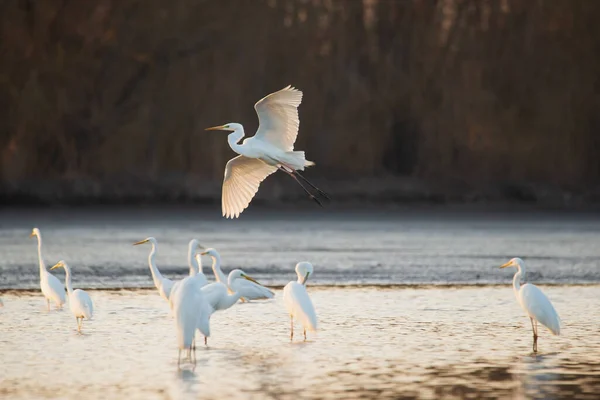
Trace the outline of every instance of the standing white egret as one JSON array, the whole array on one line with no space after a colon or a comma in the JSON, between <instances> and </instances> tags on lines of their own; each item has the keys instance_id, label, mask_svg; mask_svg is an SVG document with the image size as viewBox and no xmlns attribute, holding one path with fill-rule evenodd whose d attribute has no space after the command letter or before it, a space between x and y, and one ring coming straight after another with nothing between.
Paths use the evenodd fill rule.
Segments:
<instances>
[{"instance_id":1,"label":"standing white egret","mask_svg":"<svg viewBox=\"0 0 600 400\"><path fill-rule=\"evenodd\" d=\"M229 279L223 272L220 267L221 262L221 258L218 252L213 248L209 248L200 254L203 255L210 255L212 259L212 268L217 281L228 285L229 290L232 292L236 292L240 293L242 301L248 301L252 300L273 298L274 294L271 290L262 285L254 279L251 280L237 279L233 281L233 286L229 283Z\"/></svg>"},{"instance_id":2,"label":"standing white egret","mask_svg":"<svg viewBox=\"0 0 600 400\"><path fill-rule=\"evenodd\" d=\"M169 297L173 286L173 281L167 278L163 277L157 267L155 262L155 258L157 250L157 240L153 237L149 237L133 244L134 246L150 242L152 246L148 259L149 266L155 286L158 290L161 297L167 301L169 301Z\"/></svg>"},{"instance_id":3,"label":"standing white egret","mask_svg":"<svg viewBox=\"0 0 600 400\"><path fill-rule=\"evenodd\" d=\"M313 272L313 266L308 262L301 262L296 265L295 271L298 277L297 281L291 281L284 287L283 294L284 303L291 318L291 329L290 340L293 340L294 318L298 319L302 325L304 330L304 340L306 340L306 330L317 331L317 317L311 300L306 289L306 283L309 277Z\"/></svg>"},{"instance_id":4,"label":"standing white egret","mask_svg":"<svg viewBox=\"0 0 600 400\"><path fill-rule=\"evenodd\" d=\"M173 289L169 302L170 307L173 311L177 333L177 337L179 350L178 357L178 367L181 359L181 350L188 350L188 357L192 362L192 351L195 347L194 344L195 332L197 328L206 337L210 337L210 308L199 285L200 281L194 276L185 278L179 282Z\"/></svg>"},{"instance_id":5,"label":"standing white egret","mask_svg":"<svg viewBox=\"0 0 600 400\"><path fill-rule=\"evenodd\" d=\"M256 103L255 107L259 120L259 127L254 137L246 138L241 145L239 141L245 136L244 127L238 123L230 123L209 128L205 130L222 130L232 132L228 137L228 143L232 150L240 155L230 160L227 164L225 170L222 193L222 214L228 218L236 218L246 209L258 190L260 183L278 169L291 176L314 201L321 205L320 200L308 190L298 178L300 178L316 191L317 196L329 199L328 195L310 182L297 171L302 171L306 168L315 164L311 161L306 160L304 151L293 151L299 127L298 107L302 100L302 92L288 85L283 89L268 95Z\"/></svg>"},{"instance_id":6,"label":"standing white egret","mask_svg":"<svg viewBox=\"0 0 600 400\"><path fill-rule=\"evenodd\" d=\"M215 282L202 287L201 289L210 307L210 312L211 316L217 311L223 311L231 307L239 300L241 296L239 292L234 291L230 293L229 287L235 286L236 280L247 280L252 282L256 282L254 279L247 275L242 270L236 269L231 271L228 277L228 286L220 282ZM205 346L207 343L207 339L205 336Z\"/></svg>"},{"instance_id":7,"label":"standing white egret","mask_svg":"<svg viewBox=\"0 0 600 400\"><path fill-rule=\"evenodd\" d=\"M533 351L537 353L537 342L538 336L537 323L538 321L550 331L553 335L560 335L560 319L552 304L548 298L539 288L532 284L527 283L521 286L520 283L521 277L526 274L525 264L521 258L514 258L499 268L516 267L517 271L514 276L513 281L513 287L517 300L530 319L533 332Z\"/></svg>"},{"instance_id":8,"label":"standing white egret","mask_svg":"<svg viewBox=\"0 0 600 400\"><path fill-rule=\"evenodd\" d=\"M66 276L65 278L67 290L69 298L69 303L70 309L76 318L79 333L81 332L82 322L84 318L90 320L93 316L93 303L88 293L80 289L72 290L71 271L68 265L62 259L50 269L53 270L61 267L65 269Z\"/></svg>"},{"instance_id":9,"label":"standing white egret","mask_svg":"<svg viewBox=\"0 0 600 400\"><path fill-rule=\"evenodd\" d=\"M65 302L65 288L62 282L57 278L46 270L46 267L42 255L42 239L40 230L34 227L29 237L37 237L38 243L38 255L40 274L40 288L47 301L47 309L50 310L50 302L51 300L56 304L56 308L60 310Z\"/></svg>"}]
</instances>

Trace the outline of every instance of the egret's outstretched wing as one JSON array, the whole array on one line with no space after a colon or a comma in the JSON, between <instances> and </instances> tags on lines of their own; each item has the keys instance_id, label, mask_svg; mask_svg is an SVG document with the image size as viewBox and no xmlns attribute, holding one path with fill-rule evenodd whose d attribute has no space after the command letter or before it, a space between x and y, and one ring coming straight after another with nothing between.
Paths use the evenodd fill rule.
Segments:
<instances>
[{"instance_id":1,"label":"egret's outstretched wing","mask_svg":"<svg viewBox=\"0 0 600 400\"><path fill-rule=\"evenodd\" d=\"M259 128L254 138L269 142L285 151L292 151L297 137L299 126L299 120L297 108L301 103L303 94L302 92L288 85L286 88L268 95L255 104L255 109L259 118Z\"/></svg>"},{"instance_id":2,"label":"egret's outstretched wing","mask_svg":"<svg viewBox=\"0 0 600 400\"><path fill-rule=\"evenodd\" d=\"M521 304L528 314L550 330L555 335L560 335L560 319L552 304L548 298L537 286L530 284L524 284L520 290Z\"/></svg>"},{"instance_id":3,"label":"egret's outstretched wing","mask_svg":"<svg viewBox=\"0 0 600 400\"><path fill-rule=\"evenodd\" d=\"M291 315L303 325L305 329L312 331L316 331L317 327L317 317L311 300L306 290L305 286L297 282L289 282L284 288L284 292L283 296L285 305L288 312Z\"/></svg>"},{"instance_id":4,"label":"egret's outstretched wing","mask_svg":"<svg viewBox=\"0 0 600 400\"><path fill-rule=\"evenodd\" d=\"M277 167L268 165L260 160L246 157L240 155L230 160L226 165L222 193L222 213L224 217L231 218L237 218L242 211L246 209L252 199L258 190L260 183L268 176L277 170Z\"/></svg>"},{"instance_id":5,"label":"egret's outstretched wing","mask_svg":"<svg viewBox=\"0 0 600 400\"><path fill-rule=\"evenodd\" d=\"M274 297L274 293L269 289L261 285L251 281L240 279L236 279L232 284L232 289L236 292L240 293L241 297L250 300L272 298Z\"/></svg>"}]
</instances>

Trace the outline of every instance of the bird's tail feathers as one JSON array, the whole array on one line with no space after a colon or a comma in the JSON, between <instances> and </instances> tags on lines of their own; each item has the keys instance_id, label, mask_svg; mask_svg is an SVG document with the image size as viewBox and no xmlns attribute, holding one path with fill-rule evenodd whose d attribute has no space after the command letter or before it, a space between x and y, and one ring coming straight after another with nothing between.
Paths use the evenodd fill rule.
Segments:
<instances>
[{"instance_id":1,"label":"bird's tail feathers","mask_svg":"<svg viewBox=\"0 0 600 400\"><path fill-rule=\"evenodd\" d=\"M285 158L283 162L296 170L302 171L307 167L315 165L313 161L306 160L304 151L291 151L285 153Z\"/></svg>"}]
</instances>

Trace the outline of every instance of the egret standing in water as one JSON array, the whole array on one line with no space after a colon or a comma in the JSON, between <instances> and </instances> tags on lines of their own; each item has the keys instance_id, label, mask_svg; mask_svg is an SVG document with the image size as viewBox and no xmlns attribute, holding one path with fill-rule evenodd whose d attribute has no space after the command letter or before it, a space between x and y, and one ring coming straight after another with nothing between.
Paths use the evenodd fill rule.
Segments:
<instances>
[{"instance_id":1,"label":"egret standing in water","mask_svg":"<svg viewBox=\"0 0 600 400\"><path fill-rule=\"evenodd\" d=\"M65 288L62 282L57 278L46 270L46 267L42 255L42 242L41 233L38 228L33 228L30 237L37 237L38 243L38 257L40 273L40 288L47 301L47 309L50 310L50 301L52 300L55 304L57 309L61 309L65 301Z\"/></svg>"},{"instance_id":2,"label":"egret standing in water","mask_svg":"<svg viewBox=\"0 0 600 400\"><path fill-rule=\"evenodd\" d=\"M254 279L235 279L231 282L221 269L221 257L215 248L210 248L197 255L198 263L201 263L200 255L209 255L212 259L212 267L216 280L221 283L226 284L231 292L236 292L240 294L242 301L248 301L252 300L273 298L274 294L271 290L262 285Z\"/></svg>"},{"instance_id":3,"label":"egret standing in water","mask_svg":"<svg viewBox=\"0 0 600 400\"><path fill-rule=\"evenodd\" d=\"M294 151L294 144L297 137L299 126L298 107L302 100L302 92L288 85L283 89L268 95L254 105L259 118L259 127L254 137L246 138L241 145L239 141L245 136L244 127L238 123L230 123L205 129L229 131L228 142L232 150L240 155L230 160L227 164L225 170L222 193L222 215L227 218L236 218L246 209L258 190L260 183L267 177L278 169L291 176L314 201L321 205L318 195L328 200L328 195L303 177L298 171L302 171L306 168L315 164L311 161L306 160L304 151ZM306 188L300 179L305 182L316 191L316 196Z\"/></svg>"},{"instance_id":4,"label":"egret standing in water","mask_svg":"<svg viewBox=\"0 0 600 400\"><path fill-rule=\"evenodd\" d=\"M173 289L169 300L169 304L175 318L175 323L177 331L177 338L179 350L178 357L178 366L180 365L181 357L181 350L188 350L188 360L195 362L195 356L192 361L192 350L195 350L194 342L196 328L206 337L210 337L210 307L201 291L200 282L195 276L190 276L178 282Z\"/></svg>"},{"instance_id":5,"label":"egret standing in water","mask_svg":"<svg viewBox=\"0 0 600 400\"><path fill-rule=\"evenodd\" d=\"M162 276L156 265L155 259L157 250L157 240L153 237L149 237L133 244L134 246L139 245L146 243L151 243L152 247L148 258L148 262L150 270L152 275L153 281L161 297L167 301L169 301L169 298L174 282L171 280Z\"/></svg>"},{"instance_id":6,"label":"egret standing in water","mask_svg":"<svg viewBox=\"0 0 600 400\"><path fill-rule=\"evenodd\" d=\"M309 277L313 272L313 266L308 262L301 262L296 265L295 270L298 278L296 282L290 282L284 287L283 294L284 303L291 318L291 327L290 340L293 340L294 318L300 321L304 330L304 340L306 340L306 330L314 331L313 332L317 330L317 317L311 300L306 289L306 283Z\"/></svg>"},{"instance_id":7,"label":"egret standing in water","mask_svg":"<svg viewBox=\"0 0 600 400\"><path fill-rule=\"evenodd\" d=\"M82 322L84 318L90 320L93 316L93 303L88 293L80 289L72 290L71 273L69 266L62 259L50 269L53 270L61 267L65 269L66 276L65 280L69 299L69 305L71 310L77 321L78 332L81 333Z\"/></svg>"},{"instance_id":8,"label":"egret standing in water","mask_svg":"<svg viewBox=\"0 0 600 400\"><path fill-rule=\"evenodd\" d=\"M560 319L552 304L548 298L539 288L532 284L527 283L521 286L520 283L521 277L526 274L525 264L521 258L514 258L500 267L501 268L516 267L517 271L513 279L513 286L516 297L519 303L530 319L533 332L533 351L537 353L537 343L538 337L537 322L539 322L549 330L553 335L560 335Z\"/></svg>"}]
</instances>

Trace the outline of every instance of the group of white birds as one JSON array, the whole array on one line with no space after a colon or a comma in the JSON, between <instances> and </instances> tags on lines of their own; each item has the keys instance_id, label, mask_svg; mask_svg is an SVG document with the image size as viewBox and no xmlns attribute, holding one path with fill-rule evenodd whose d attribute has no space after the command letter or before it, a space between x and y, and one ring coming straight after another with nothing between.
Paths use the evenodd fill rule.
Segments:
<instances>
[{"instance_id":1,"label":"group of white birds","mask_svg":"<svg viewBox=\"0 0 600 400\"><path fill-rule=\"evenodd\" d=\"M268 95L254 105L259 118L259 127L254 137L240 141L245 135L243 125L236 123L230 123L206 129L229 131L228 139L229 147L240 155L232 159L226 164L222 193L222 215L227 218L237 218L248 206L263 180L277 170L284 172L295 180L312 200L322 205L321 199L329 200L329 196L298 172L315 163L306 159L303 151L294 151L299 126L298 107L302 100L302 92L288 85L283 89ZM234 269L227 277L220 268L220 257L216 249L203 249L195 238L190 241L188 254L189 276L179 281L172 281L162 276L155 263L157 241L152 236L135 244L151 243L152 247L148 261L154 283L160 295L168 302L175 320L179 350L179 363L182 349L188 351L188 359L192 359L196 330L200 331L206 342L210 334L210 319L213 313L230 308L237 302L272 298L275 294L239 269ZM560 335L560 319L552 304L540 289L529 283L520 286L521 279L525 274L525 264L520 258L514 258L500 268L513 267L518 268L513 280L514 290L518 301L531 320L534 341L533 348L537 352L538 322L549 329L554 335ZM306 340L306 330L314 331L317 327L317 317L311 300L306 290L306 283L313 271L312 265L306 261L296 264L297 281L288 283L283 290L284 303L291 318L291 340L293 336L294 318L303 325ZM60 261L50 269L64 268L66 273L66 284L70 308L77 320L79 333L84 319L90 319L93 315L93 302L85 290L72 289L70 268L64 261ZM37 236L41 289L47 301L48 310L52 300L60 309L65 302L65 288L59 280L47 271L42 255L42 239L39 229L34 228L31 236ZM209 283L202 270L201 255L210 255L213 261L212 268L217 282Z\"/></svg>"},{"instance_id":2,"label":"group of white birds","mask_svg":"<svg viewBox=\"0 0 600 400\"><path fill-rule=\"evenodd\" d=\"M262 285L240 269L233 269L228 276L221 270L221 257L215 248L206 249L200 245L197 239L193 239L189 242L188 255L189 276L179 281L174 281L164 277L160 272L156 264L157 240L151 236L133 245L151 243L148 263L154 284L160 295L169 305L175 320L179 350L178 364L181 359L181 350L187 350L187 359L192 360L196 331L203 335L205 346L210 335L210 318L216 312L228 309L239 301L246 302L253 300L274 298L274 292ZM312 302L306 290L306 284L313 271L313 266L308 262L301 262L296 265L297 281L290 282L284 287L283 294L284 303L291 319L291 327L290 340L293 340L294 318L302 325L305 339L307 331L317 331L317 316ZM47 270L42 253L42 239L40 230L35 227L29 237L37 237L40 274L40 286L49 311L51 301L60 309L65 303L65 285ZM64 268L66 273L66 285L70 308L77 321L77 331L81 332L83 319L90 320L93 316L93 303L88 293L80 289L73 290L71 280L71 269L62 259L49 270ZM212 268L216 281L210 284L203 270L201 256L206 255L212 257Z\"/></svg>"}]
</instances>

